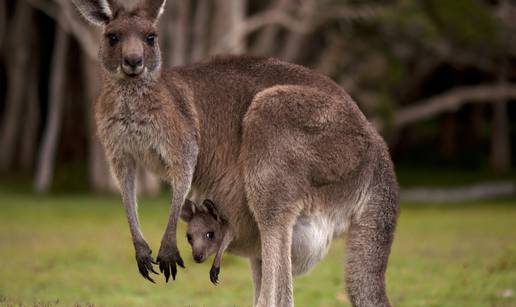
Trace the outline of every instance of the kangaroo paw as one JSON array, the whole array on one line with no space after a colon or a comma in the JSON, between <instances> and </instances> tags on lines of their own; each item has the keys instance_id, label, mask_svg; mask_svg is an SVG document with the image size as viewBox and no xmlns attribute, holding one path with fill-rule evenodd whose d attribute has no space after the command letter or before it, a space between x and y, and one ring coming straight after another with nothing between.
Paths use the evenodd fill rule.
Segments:
<instances>
[{"instance_id":1,"label":"kangaroo paw","mask_svg":"<svg viewBox=\"0 0 516 307\"><path fill-rule=\"evenodd\" d=\"M210 270L210 279L213 284L216 285L218 284L218 277L220 270L220 268L218 267L212 267Z\"/></svg>"}]
</instances>

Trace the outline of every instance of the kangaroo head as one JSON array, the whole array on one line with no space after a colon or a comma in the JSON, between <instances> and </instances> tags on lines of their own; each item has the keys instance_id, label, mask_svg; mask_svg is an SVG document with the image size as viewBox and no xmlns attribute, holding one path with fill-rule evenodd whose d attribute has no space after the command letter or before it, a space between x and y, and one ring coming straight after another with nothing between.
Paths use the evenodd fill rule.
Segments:
<instances>
[{"instance_id":1,"label":"kangaroo head","mask_svg":"<svg viewBox=\"0 0 516 307\"><path fill-rule=\"evenodd\" d=\"M93 24L103 27L103 38L100 49L100 58L105 71L110 75L118 78L131 79L136 79L144 77L154 77L158 75L161 67L161 56L158 41L157 22L164 9L166 0L144 0L130 8L122 5L115 0L73 0L74 4L85 18Z\"/></svg>"},{"instance_id":2,"label":"kangaroo head","mask_svg":"<svg viewBox=\"0 0 516 307\"><path fill-rule=\"evenodd\" d=\"M200 206L187 199L181 211L181 219L185 221L188 225L187 230L187 239L192 248L192 255L194 260L198 263L204 262L209 256L217 251L223 239L223 221L220 217L213 202L206 200Z\"/></svg>"}]
</instances>

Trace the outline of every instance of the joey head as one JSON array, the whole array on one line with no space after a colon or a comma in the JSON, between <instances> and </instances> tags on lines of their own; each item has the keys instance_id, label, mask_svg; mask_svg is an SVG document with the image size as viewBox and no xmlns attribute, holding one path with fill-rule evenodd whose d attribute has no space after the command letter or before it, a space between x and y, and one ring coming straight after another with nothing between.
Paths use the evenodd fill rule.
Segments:
<instances>
[{"instance_id":1,"label":"joey head","mask_svg":"<svg viewBox=\"0 0 516 307\"><path fill-rule=\"evenodd\" d=\"M210 271L210 279L212 283L217 284L222 256L224 252L232 240L232 235L226 221L221 218L214 203L207 199L200 205L197 204L187 199L182 208L181 215L181 219L188 224L186 237L192 249L192 256L195 262L200 263L204 262L208 257L215 253L216 255Z\"/></svg>"}]
</instances>

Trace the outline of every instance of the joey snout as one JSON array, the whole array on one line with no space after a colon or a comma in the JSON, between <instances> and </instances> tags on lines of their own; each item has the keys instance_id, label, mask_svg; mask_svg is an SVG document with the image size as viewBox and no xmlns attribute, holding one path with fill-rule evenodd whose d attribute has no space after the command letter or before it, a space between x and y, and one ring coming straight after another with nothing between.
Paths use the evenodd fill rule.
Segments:
<instances>
[{"instance_id":1,"label":"joey snout","mask_svg":"<svg viewBox=\"0 0 516 307\"><path fill-rule=\"evenodd\" d=\"M202 263L206 260L208 256L203 252L205 251L197 251L193 250L192 253L193 260L197 263Z\"/></svg>"}]
</instances>

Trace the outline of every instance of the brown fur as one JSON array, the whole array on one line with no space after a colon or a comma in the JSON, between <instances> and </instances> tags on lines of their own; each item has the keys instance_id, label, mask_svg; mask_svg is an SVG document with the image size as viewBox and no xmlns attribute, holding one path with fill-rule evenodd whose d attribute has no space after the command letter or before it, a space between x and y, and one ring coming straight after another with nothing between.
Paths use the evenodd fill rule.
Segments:
<instances>
[{"instance_id":1,"label":"brown fur","mask_svg":"<svg viewBox=\"0 0 516 307\"><path fill-rule=\"evenodd\" d=\"M136 210L135 169L137 163L158 174L173 187L173 194L168 225L162 240L157 260L167 280L170 274L175 278L177 265L183 265L176 243L176 225L187 194L192 188L195 201L208 197L214 200L220 213L226 220L234 236L228 251L250 258L255 288L255 304L259 306L292 306L292 273L304 273L323 257L331 239L349 229L347 285L353 306L388 306L384 277L398 212L398 189L391 161L384 142L345 91L329 79L305 68L272 59L247 56L218 57L207 62L162 71L158 41L150 45L147 38L156 31L156 22L165 0L149 0L131 10L113 4L111 0L73 0L87 19L104 26L105 36L101 51L104 86L95 108L98 132L119 182L134 244L139 271L148 279L152 266L151 251L140 231ZM110 34L117 34L117 43L112 46Z\"/></svg>"}]
</instances>

